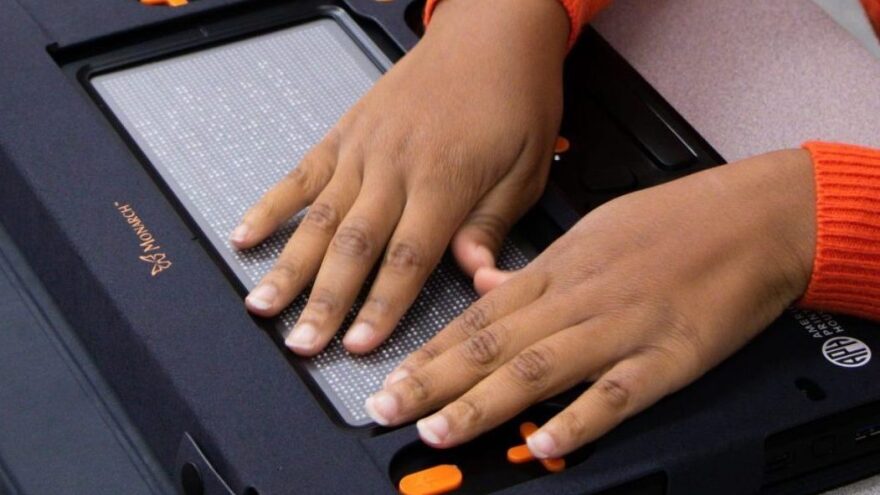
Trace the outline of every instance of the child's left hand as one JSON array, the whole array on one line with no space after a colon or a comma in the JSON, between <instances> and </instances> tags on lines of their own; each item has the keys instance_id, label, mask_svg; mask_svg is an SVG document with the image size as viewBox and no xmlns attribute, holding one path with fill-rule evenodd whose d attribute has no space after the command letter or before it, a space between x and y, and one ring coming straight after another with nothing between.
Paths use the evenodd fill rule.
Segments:
<instances>
[{"instance_id":1,"label":"child's left hand","mask_svg":"<svg viewBox=\"0 0 880 495\"><path fill-rule=\"evenodd\" d=\"M486 268L477 273L475 283L482 290L498 285L389 375L385 388L367 401L367 409L380 425L402 424L441 407L440 411L418 422L419 435L430 445L443 448L460 444L507 420L534 403L553 396L584 380L595 382L586 392L529 438L528 446L537 458L558 457L602 435L627 418L691 382L744 345L805 292L811 273L815 238L814 186L809 154L801 149L766 154L620 198L596 209L525 268L512 276Z\"/></svg>"}]
</instances>

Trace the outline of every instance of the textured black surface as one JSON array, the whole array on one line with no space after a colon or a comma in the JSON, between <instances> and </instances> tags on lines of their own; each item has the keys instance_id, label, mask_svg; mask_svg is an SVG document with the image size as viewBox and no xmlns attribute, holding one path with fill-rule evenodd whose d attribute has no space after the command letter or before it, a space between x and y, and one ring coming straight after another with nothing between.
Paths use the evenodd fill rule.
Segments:
<instances>
[{"instance_id":1,"label":"textured black surface","mask_svg":"<svg viewBox=\"0 0 880 495\"><path fill-rule=\"evenodd\" d=\"M67 324L4 230L0 226L0 385L0 493L162 494L171 491L170 482L159 468L98 371L91 362L72 330Z\"/></svg>"},{"instance_id":2,"label":"textured black surface","mask_svg":"<svg viewBox=\"0 0 880 495\"><path fill-rule=\"evenodd\" d=\"M0 216L131 417L168 473L180 471L176 458L181 440L188 432L236 494L251 486L263 493L393 493L390 471L395 455L418 440L412 425L391 432L347 428L334 421L302 375L296 373L274 340L242 309L241 296L157 184L77 82L58 66L45 47L55 44L54 58L71 63L99 51L142 42L173 28L155 23L178 17L177 27L208 39L223 31L193 16L240 1L199 0L182 9L156 11L132 3L91 0L64 3L47 0L0 1L0 74ZM747 348L691 386L630 421L596 443L591 457L561 474L533 479L502 490L507 494L544 493L582 495L643 478L667 480L669 493L747 493L759 490L763 479L765 439L772 434L880 398L876 360L861 368L843 369L826 362L819 350L822 340L811 336L787 315ZM114 205L118 201L130 204L162 244L174 265L154 278L140 256L138 241ZM392 36L388 46L410 46L415 38L404 22L405 2L351 1L361 11L380 21ZM773 488L779 493L814 490L877 470L877 464L862 461ZM589 205L579 204L556 182L536 213L565 225ZM706 146L631 72L624 79L698 149ZM845 318L846 333L880 349L880 336L875 325ZM794 383L801 377L811 378L826 392L825 400L811 401ZM307 0L276 5L292 11L312 12L321 3ZM573 101L583 88L568 86L567 101ZM248 2L248 15L257 15L261 2ZM598 40L583 39L590 49L603 49ZM569 64L588 63L577 50ZM710 162L716 157L702 150L698 159ZM112 33L122 33L121 38L98 39ZM578 170L573 159L564 165ZM150 25L150 31L129 31Z\"/></svg>"}]
</instances>

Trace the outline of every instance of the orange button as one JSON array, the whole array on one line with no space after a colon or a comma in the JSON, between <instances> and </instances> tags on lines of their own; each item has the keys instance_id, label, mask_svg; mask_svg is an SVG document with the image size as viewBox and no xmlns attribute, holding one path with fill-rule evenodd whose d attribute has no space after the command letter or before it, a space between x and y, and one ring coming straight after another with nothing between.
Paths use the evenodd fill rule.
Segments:
<instances>
[{"instance_id":1,"label":"orange button","mask_svg":"<svg viewBox=\"0 0 880 495\"><path fill-rule=\"evenodd\" d=\"M570 149L570 143L564 136L559 136L556 141L555 145L554 152L558 154L564 153Z\"/></svg>"},{"instance_id":2,"label":"orange button","mask_svg":"<svg viewBox=\"0 0 880 495\"><path fill-rule=\"evenodd\" d=\"M514 464L520 464L532 461L534 460L534 458L527 446L528 445L522 444L508 449L507 453L507 457L508 461Z\"/></svg>"},{"instance_id":3,"label":"orange button","mask_svg":"<svg viewBox=\"0 0 880 495\"><path fill-rule=\"evenodd\" d=\"M554 459L539 459L544 468L551 472L555 473L564 470L566 465L564 458L558 458ZM521 424L519 429L521 437L525 440L530 436L535 433L538 429L537 425L531 422L526 422ZM511 462L516 462L511 459L511 451L522 447L526 448L529 456L531 456L531 454L528 450L526 445L521 445L508 450L508 459ZM526 459L520 462L528 462Z\"/></svg>"},{"instance_id":4,"label":"orange button","mask_svg":"<svg viewBox=\"0 0 880 495\"><path fill-rule=\"evenodd\" d=\"M457 466L448 464L444 465L439 465L407 475L400 481L399 486L401 494L406 495L438 495L446 493L456 489L460 487L463 479L463 475Z\"/></svg>"},{"instance_id":5,"label":"orange button","mask_svg":"<svg viewBox=\"0 0 880 495\"><path fill-rule=\"evenodd\" d=\"M531 422L526 422L521 424L519 429L522 440L528 440L526 439L538 430L537 425Z\"/></svg>"},{"instance_id":6,"label":"orange button","mask_svg":"<svg viewBox=\"0 0 880 495\"><path fill-rule=\"evenodd\" d=\"M154 6L155 5L163 5L171 7L177 7L187 5L188 0L140 0L141 4Z\"/></svg>"},{"instance_id":7,"label":"orange button","mask_svg":"<svg viewBox=\"0 0 880 495\"><path fill-rule=\"evenodd\" d=\"M553 473L557 473L562 471L566 468L565 458L556 458L554 459L539 459L540 462L546 470Z\"/></svg>"}]
</instances>

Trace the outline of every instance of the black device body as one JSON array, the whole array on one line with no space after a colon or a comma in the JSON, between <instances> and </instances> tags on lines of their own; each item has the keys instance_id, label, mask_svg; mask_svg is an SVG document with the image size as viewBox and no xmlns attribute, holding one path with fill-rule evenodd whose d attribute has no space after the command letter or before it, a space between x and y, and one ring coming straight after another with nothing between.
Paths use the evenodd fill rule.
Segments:
<instances>
[{"instance_id":1,"label":"black device body","mask_svg":"<svg viewBox=\"0 0 880 495\"><path fill-rule=\"evenodd\" d=\"M349 1L245 2L238 0L199 0L178 9L143 6L132 0L113 3L91 0L59 5L48 0L2 0L0 71L0 220L23 252L147 445L181 490L193 489L195 476L207 493L393 493L400 476L438 463L457 463L466 475L460 493L802 493L813 492L879 471L880 383L873 360L860 367L839 367L823 356L822 345L834 336L854 337L872 349L880 347L880 327L857 319L784 315L748 347L686 389L667 398L572 457L565 472L550 476L537 466L511 466L502 457L517 440L517 420L543 420L563 408L571 393L542 404L473 443L445 452L422 446L412 425L393 430L346 427L296 369L267 322L256 321L243 311L240 290L172 195L157 180L146 160L88 89L88 74L221 43L312 19L331 9L345 9L391 58L399 57L418 40L419 3ZM561 134L571 141L571 149L557 158L545 196L516 229L539 250L572 226L583 214L614 197L722 163L722 158L594 32L588 32L573 49L566 68L565 111ZM129 225L119 215L117 204L131 205L166 250L175 267L156 278L144 272Z\"/></svg>"}]
</instances>

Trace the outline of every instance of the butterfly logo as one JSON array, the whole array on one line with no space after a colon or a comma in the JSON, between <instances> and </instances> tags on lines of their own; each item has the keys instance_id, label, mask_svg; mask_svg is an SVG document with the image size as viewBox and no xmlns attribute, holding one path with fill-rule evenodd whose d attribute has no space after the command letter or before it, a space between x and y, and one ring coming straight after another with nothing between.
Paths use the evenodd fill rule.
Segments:
<instances>
[{"instance_id":1,"label":"butterfly logo","mask_svg":"<svg viewBox=\"0 0 880 495\"><path fill-rule=\"evenodd\" d=\"M172 263L171 261L166 259L166 255L163 253L155 253L157 254L144 255L139 257L141 260L152 264L151 271L151 276L156 276L163 271L171 267Z\"/></svg>"}]
</instances>

